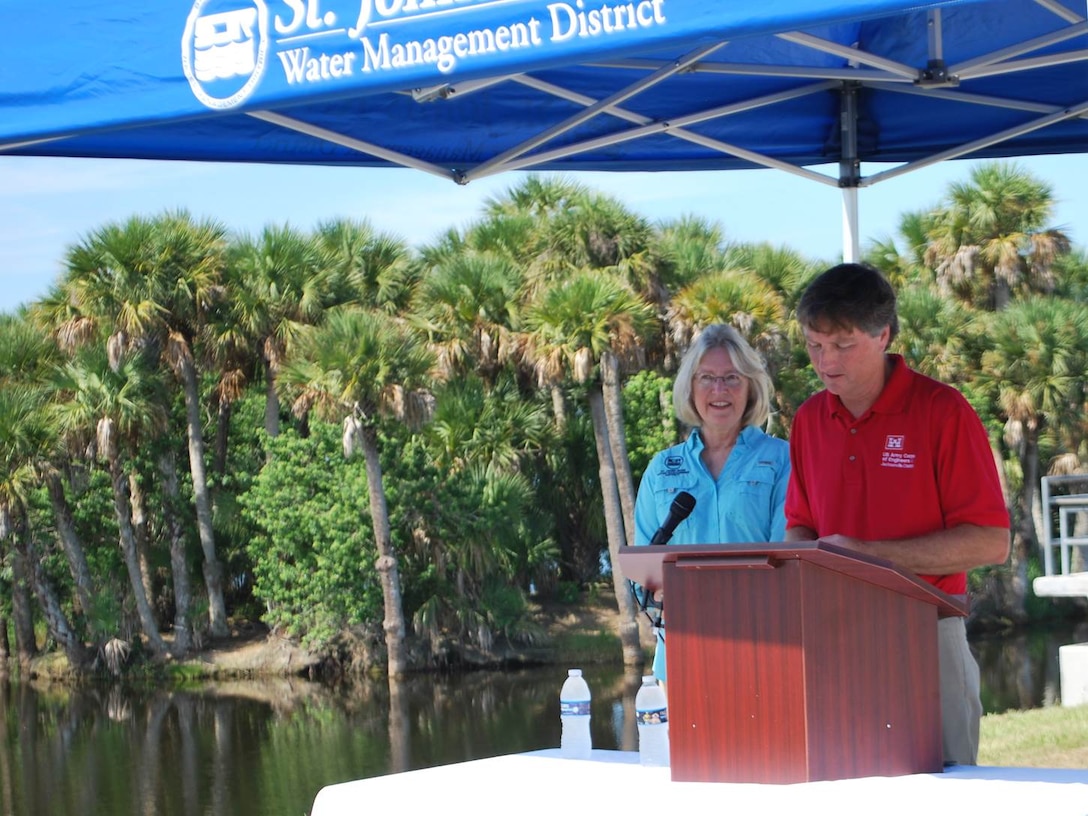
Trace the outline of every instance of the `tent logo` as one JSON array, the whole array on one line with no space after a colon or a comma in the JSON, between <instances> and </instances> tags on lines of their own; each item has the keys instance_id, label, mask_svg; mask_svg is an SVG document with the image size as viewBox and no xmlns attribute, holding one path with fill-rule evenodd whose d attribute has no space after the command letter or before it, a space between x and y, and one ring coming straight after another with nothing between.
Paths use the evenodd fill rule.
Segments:
<instances>
[{"instance_id":1,"label":"tent logo","mask_svg":"<svg viewBox=\"0 0 1088 816\"><path fill-rule=\"evenodd\" d=\"M268 11L265 0L233 0L196 0L188 16L181 44L183 69L194 95L207 107L218 109L234 108L244 102L252 93L261 80L266 66L268 45Z\"/></svg>"}]
</instances>

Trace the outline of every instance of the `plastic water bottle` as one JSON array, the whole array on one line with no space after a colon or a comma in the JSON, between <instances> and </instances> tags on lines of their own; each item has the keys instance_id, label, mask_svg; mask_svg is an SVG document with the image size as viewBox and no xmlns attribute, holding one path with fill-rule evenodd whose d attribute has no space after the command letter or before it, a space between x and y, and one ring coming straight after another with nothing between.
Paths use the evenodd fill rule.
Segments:
<instances>
[{"instance_id":1,"label":"plastic water bottle","mask_svg":"<svg viewBox=\"0 0 1088 816\"><path fill-rule=\"evenodd\" d=\"M567 678L562 687L560 695L560 711L562 727L561 738L561 753L565 758L589 759L591 754L590 710L591 696L590 690L582 674L581 669L569 669Z\"/></svg>"},{"instance_id":2,"label":"plastic water bottle","mask_svg":"<svg viewBox=\"0 0 1088 816\"><path fill-rule=\"evenodd\" d=\"M667 703L664 691L653 675L643 677L641 685L637 693L635 703L639 743L639 751L640 763L645 766L668 766L670 762L670 750L668 728Z\"/></svg>"}]
</instances>

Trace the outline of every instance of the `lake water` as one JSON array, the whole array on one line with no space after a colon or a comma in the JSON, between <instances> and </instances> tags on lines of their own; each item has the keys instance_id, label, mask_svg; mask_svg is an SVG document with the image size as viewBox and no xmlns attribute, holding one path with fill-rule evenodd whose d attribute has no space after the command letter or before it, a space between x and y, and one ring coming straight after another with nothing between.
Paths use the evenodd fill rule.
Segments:
<instances>
[{"instance_id":1,"label":"lake water","mask_svg":"<svg viewBox=\"0 0 1088 816\"><path fill-rule=\"evenodd\" d=\"M49 685L0 681L0 812L5 816L113 816L126 813L171 816L305 816L320 788L341 781L559 745L558 694L565 666L516 671L416 676L392 685L383 679L331 686L299 680L241 681L187 689ZM987 713L1059 704L1057 649L1065 643L1088 641L1088 627L973 641L983 671L983 698ZM626 676L621 666L583 666L594 695L592 727L596 748L637 750L633 699L641 678Z\"/></svg>"}]
</instances>

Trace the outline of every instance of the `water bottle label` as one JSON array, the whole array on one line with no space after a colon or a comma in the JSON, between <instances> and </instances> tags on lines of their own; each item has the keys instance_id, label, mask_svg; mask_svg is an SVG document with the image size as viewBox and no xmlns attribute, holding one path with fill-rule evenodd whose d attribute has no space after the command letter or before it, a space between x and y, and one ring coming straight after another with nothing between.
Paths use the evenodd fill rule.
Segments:
<instances>
[{"instance_id":1,"label":"water bottle label","mask_svg":"<svg viewBox=\"0 0 1088 816\"><path fill-rule=\"evenodd\" d=\"M560 705L561 709L560 716L589 716L591 712L590 709L590 701L561 701Z\"/></svg>"},{"instance_id":2,"label":"water bottle label","mask_svg":"<svg viewBox=\"0 0 1088 816\"><path fill-rule=\"evenodd\" d=\"M636 711L636 720L638 725L651 725L668 723L667 708L661 708L652 710L640 711Z\"/></svg>"}]
</instances>

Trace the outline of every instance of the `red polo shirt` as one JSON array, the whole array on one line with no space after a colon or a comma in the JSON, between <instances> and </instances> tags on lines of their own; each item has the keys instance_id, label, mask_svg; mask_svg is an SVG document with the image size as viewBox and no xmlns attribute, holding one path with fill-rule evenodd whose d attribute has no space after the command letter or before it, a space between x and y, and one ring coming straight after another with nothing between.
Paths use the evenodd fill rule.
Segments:
<instances>
[{"instance_id":1,"label":"red polo shirt","mask_svg":"<svg viewBox=\"0 0 1088 816\"><path fill-rule=\"evenodd\" d=\"M864 540L889 540L918 536L963 524L1009 528L1009 516L985 429L974 410L956 389L911 370L900 355L889 355L893 362L892 373L873 407L856 420L836 396L824 390L809 398L797 411L790 433L792 471L785 506L787 527L806 526L820 536L840 534ZM921 577L949 594L966 594L966 573Z\"/></svg>"}]
</instances>

